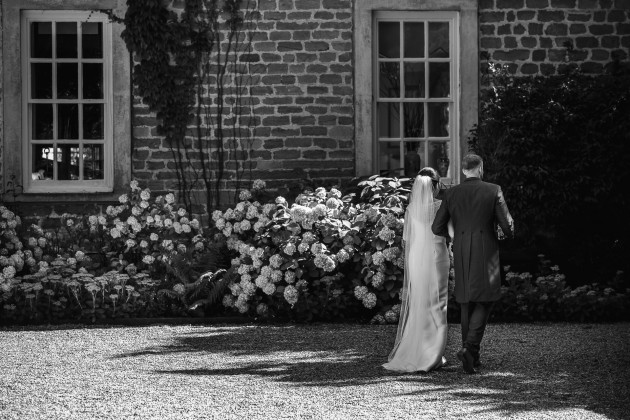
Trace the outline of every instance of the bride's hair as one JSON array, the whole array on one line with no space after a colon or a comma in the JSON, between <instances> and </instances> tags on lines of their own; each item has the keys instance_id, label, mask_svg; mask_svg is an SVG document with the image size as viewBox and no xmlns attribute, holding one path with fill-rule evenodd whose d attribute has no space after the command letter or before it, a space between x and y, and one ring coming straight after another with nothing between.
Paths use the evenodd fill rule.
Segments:
<instances>
[{"instance_id":1,"label":"bride's hair","mask_svg":"<svg viewBox=\"0 0 630 420\"><path fill-rule=\"evenodd\" d=\"M430 178L432 183L432 186L434 191L439 188L439 176L437 172L434 168L430 167L423 167L418 173L418 175L422 176L426 176Z\"/></svg>"}]
</instances>

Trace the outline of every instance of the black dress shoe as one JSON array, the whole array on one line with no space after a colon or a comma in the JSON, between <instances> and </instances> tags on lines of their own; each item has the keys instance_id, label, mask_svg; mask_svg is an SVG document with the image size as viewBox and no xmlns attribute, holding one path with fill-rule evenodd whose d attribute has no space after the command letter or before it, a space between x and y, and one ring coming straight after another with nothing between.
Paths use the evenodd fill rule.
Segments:
<instances>
[{"instance_id":1,"label":"black dress shoe","mask_svg":"<svg viewBox=\"0 0 630 420\"><path fill-rule=\"evenodd\" d=\"M474 358L470 352L466 348L462 348L461 350L457 352L457 358L462 362L464 371L469 374L473 374L477 372L474 368Z\"/></svg>"}]
</instances>

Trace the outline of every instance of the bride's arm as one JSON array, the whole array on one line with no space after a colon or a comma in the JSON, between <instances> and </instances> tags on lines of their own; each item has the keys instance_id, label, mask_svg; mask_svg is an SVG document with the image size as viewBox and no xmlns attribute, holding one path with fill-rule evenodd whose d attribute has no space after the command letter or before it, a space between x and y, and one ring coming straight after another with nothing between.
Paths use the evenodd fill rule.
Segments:
<instances>
[{"instance_id":1,"label":"bride's arm","mask_svg":"<svg viewBox=\"0 0 630 420\"><path fill-rule=\"evenodd\" d=\"M454 237L454 228L453 224L452 219L449 219L447 226L449 237L450 235L451 241Z\"/></svg>"}]
</instances>

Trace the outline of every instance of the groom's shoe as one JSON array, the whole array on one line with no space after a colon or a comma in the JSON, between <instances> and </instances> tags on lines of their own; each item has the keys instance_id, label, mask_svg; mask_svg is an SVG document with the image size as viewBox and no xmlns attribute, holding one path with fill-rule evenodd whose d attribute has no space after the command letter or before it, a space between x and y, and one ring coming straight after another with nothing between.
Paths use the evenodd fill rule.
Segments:
<instances>
[{"instance_id":1,"label":"groom's shoe","mask_svg":"<svg viewBox=\"0 0 630 420\"><path fill-rule=\"evenodd\" d=\"M474 366L474 357L466 348L462 348L461 350L457 352L457 358L462 362L464 371L469 374L473 374L476 373Z\"/></svg>"}]
</instances>

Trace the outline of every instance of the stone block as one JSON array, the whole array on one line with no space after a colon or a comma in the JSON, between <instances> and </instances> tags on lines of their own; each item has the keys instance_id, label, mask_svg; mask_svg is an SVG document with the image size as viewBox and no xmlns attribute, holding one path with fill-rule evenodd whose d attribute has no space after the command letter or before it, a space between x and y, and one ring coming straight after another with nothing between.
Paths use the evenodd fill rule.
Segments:
<instances>
[{"instance_id":1,"label":"stone block","mask_svg":"<svg viewBox=\"0 0 630 420\"><path fill-rule=\"evenodd\" d=\"M325 84L340 84L342 83L342 79L340 75L336 74L322 74L319 78L320 83Z\"/></svg>"},{"instance_id":2,"label":"stone block","mask_svg":"<svg viewBox=\"0 0 630 420\"><path fill-rule=\"evenodd\" d=\"M504 48L509 49L513 49L518 47L518 45L515 37L511 36L505 36L503 40Z\"/></svg>"},{"instance_id":3,"label":"stone block","mask_svg":"<svg viewBox=\"0 0 630 420\"><path fill-rule=\"evenodd\" d=\"M322 116L318 117L317 121L319 125L323 125L324 126L329 125L333 125L337 124L337 117L333 115L324 115L326 116Z\"/></svg>"},{"instance_id":4,"label":"stone block","mask_svg":"<svg viewBox=\"0 0 630 420\"><path fill-rule=\"evenodd\" d=\"M335 18L334 14L328 11L319 11L315 13L313 17L316 19L325 20L331 20Z\"/></svg>"},{"instance_id":5,"label":"stone block","mask_svg":"<svg viewBox=\"0 0 630 420\"><path fill-rule=\"evenodd\" d=\"M540 10L537 12L538 20L541 22L561 22L565 20L565 13L562 11L556 11Z\"/></svg>"},{"instance_id":6,"label":"stone block","mask_svg":"<svg viewBox=\"0 0 630 420\"><path fill-rule=\"evenodd\" d=\"M581 71L585 73L592 74L601 74L603 71L604 67L602 63L590 62L585 62L580 65L580 67Z\"/></svg>"},{"instance_id":7,"label":"stone block","mask_svg":"<svg viewBox=\"0 0 630 420\"><path fill-rule=\"evenodd\" d=\"M479 0L478 6L479 10L487 10L494 9L495 7L495 1L493 0Z\"/></svg>"},{"instance_id":8,"label":"stone block","mask_svg":"<svg viewBox=\"0 0 630 420\"><path fill-rule=\"evenodd\" d=\"M323 0L323 9L329 10L332 9L349 9L352 7L351 0Z\"/></svg>"},{"instance_id":9,"label":"stone block","mask_svg":"<svg viewBox=\"0 0 630 420\"><path fill-rule=\"evenodd\" d=\"M331 48L331 44L327 42L317 41L309 41L304 43L304 47L306 51L327 51Z\"/></svg>"},{"instance_id":10,"label":"stone block","mask_svg":"<svg viewBox=\"0 0 630 420\"><path fill-rule=\"evenodd\" d=\"M607 12L604 10L600 11L595 11L593 14L593 21L596 22L601 23L606 21L606 16Z\"/></svg>"},{"instance_id":11,"label":"stone block","mask_svg":"<svg viewBox=\"0 0 630 420\"><path fill-rule=\"evenodd\" d=\"M319 30L317 31L313 31L312 34L312 38L315 40L321 40L338 39L340 34L338 30Z\"/></svg>"},{"instance_id":12,"label":"stone block","mask_svg":"<svg viewBox=\"0 0 630 420\"><path fill-rule=\"evenodd\" d=\"M582 9L588 10L597 9L599 5L598 0L578 0L577 8Z\"/></svg>"},{"instance_id":13,"label":"stone block","mask_svg":"<svg viewBox=\"0 0 630 420\"><path fill-rule=\"evenodd\" d=\"M528 31L529 35L542 35L543 31L544 25L540 23L529 23L528 26Z\"/></svg>"},{"instance_id":14,"label":"stone block","mask_svg":"<svg viewBox=\"0 0 630 420\"><path fill-rule=\"evenodd\" d=\"M479 15L479 20L481 23L490 22L501 22L505 20L505 13L503 12L498 12L494 11L492 12L480 12Z\"/></svg>"},{"instance_id":15,"label":"stone block","mask_svg":"<svg viewBox=\"0 0 630 420\"><path fill-rule=\"evenodd\" d=\"M603 36L601 39L601 46L604 48L618 48L620 45L620 38L616 36Z\"/></svg>"},{"instance_id":16,"label":"stone block","mask_svg":"<svg viewBox=\"0 0 630 420\"><path fill-rule=\"evenodd\" d=\"M526 3L527 8L534 9L543 9L549 7L549 0L527 0Z\"/></svg>"},{"instance_id":17,"label":"stone block","mask_svg":"<svg viewBox=\"0 0 630 420\"><path fill-rule=\"evenodd\" d=\"M626 11L620 10L610 10L607 16L607 21L610 22L623 22L630 18L630 15L627 19L626 15ZM628 12L630 12L630 8L628 8Z\"/></svg>"},{"instance_id":18,"label":"stone block","mask_svg":"<svg viewBox=\"0 0 630 420\"><path fill-rule=\"evenodd\" d=\"M327 86L323 86L320 85L316 86L307 86L307 93L313 95L318 95L325 94L329 93L329 87Z\"/></svg>"},{"instance_id":19,"label":"stone block","mask_svg":"<svg viewBox=\"0 0 630 420\"><path fill-rule=\"evenodd\" d=\"M538 43L537 38L533 37L521 37L520 42L523 47L528 48L532 48L536 47Z\"/></svg>"},{"instance_id":20,"label":"stone block","mask_svg":"<svg viewBox=\"0 0 630 420\"><path fill-rule=\"evenodd\" d=\"M619 35L625 35L630 34L630 23L619 23L617 24L616 25L616 33Z\"/></svg>"},{"instance_id":21,"label":"stone block","mask_svg":"<svg viewBox=\"0 0 630 420\"><path fill-rule=\"evenodd\" d=\"M532 61L538 62L545 61L546 57L546 54L547 50L539 49L541 50L536 50L532 51Z\"/></svg>"},{"instance_id":22,"label":"stone block","mask_svg":"<svg viewBox=\"0 0 630 420\"><path fill-rule=\"evenodd\" d=\"M524 4L524 0L496 0L496 8L499 9L519 9L523 8Z\"/></svg>"},{"instance_id":23,"label":"stone block","mask_svg":"<svg viewBox=\"0 0 630 420\"><path fill-rule=\"evenodd\" d=\"M277 50L280 52L287 51L302 51L304 48L302 42L278 42L277 46Z\"/></svg>"},{"instance_id":24,"label":"stone block","mask_svg":"<svg viewBox=\"0 0 630 420\"><path fill-rule=\"evenodd\" d=\"M512 29L510 24L505 24L497 27L497 35L501 35L512 34Z\"/></svg>"},{"instance_id":25,"label":"stone block","mask_svg":"<svg viewBox=\"0 0 630 420\"><path fill-rule=\"evenodd\" d=\"M278 54L267 53L263 53L262 56L262 61L265 63L269 63L278 62L282 60L282 56Z\"/></svg>"},{"instance_id":26,"label":"stone block","mask_svg":"<svg viewBox=\"0 0 630 420\"><path fill-rule=\"evenodd\" d=\"M594 61L608 61L610 58L610 53L608 50L598 49L592 49L590 59Z\"/></svg>"},{"instance_id":27,"label":"stone block","mask_svg":"<svg viewBox=\"0 0 630 420\"><path fill-rule=\"evenodd\" d=\"M326 152L322 150L304 150L302 153L302 157L306 159L326 159Z\"/></svg>"},{"instance_id":28,"label":"stone block","mask_svg":"<svg viewBox=\"0 0 630 420\"><path fill-rule=\"evenodd\" d=\"M274 160L295 159L299 159L301 154L299 150L293 149L285 149L281 150L275 151L273 153L273 158Z\"/></svg>"},{"instance_id":29,"label":"stone block","mask_svg":"<svg viewBox=\"0 0 630 420\"><path fill-rule=\"evenodd\" d=\"M269 39L272 41L286 41L291 40L292 35L292 31L271 31L269 35Z\"/></svg>"},{"instance_id":30,"label":"stone block","mask_svg":"<svg viewBox=\"0 0 630 420\"><path fill-rule=\"evenodd\" d=\"M611 24L593 24L589 26L589 32L594 35L598 36L611 34L614 33L614 26Z\"/></svg>"},{"instance_id":31,"label":"stone block","mask_svg":"<svg viewBox=\"0 0 630 420\"><path fill-rule=\"evenodd\" d=\"M543 63L541 64L540 65L540 73L545 76L552 75L556 73L556 68L554 64L547 63Z\"/></svg>"},{"instance_id":32,"label":"stone block","mask_svg":"<svg viewBox=\"0 0 630 420\"><path fill-rule=\"evenodd\" d=\"M552 8L556 8L571 9L576 7L577 0L551 0L551 6Z\"/></svg>"},{"instance_id":33,"label":"stone block","mask_svg":"<svg viewBox=\"0 0 630 420\"><path fill-rule=\"evenodd\" d=\"M546 35L555 36L566 36L568 33L568 25L564 23L551 23L546 27L545 32Z\"/></svg>"},{"instance_id":34,"label":"stone block","mask_svg":"<svg viewBox=\"0 0 630 420\"><path fill-rule=\"evenodd\" d=\"M552 48L553 46L553 41L551 38L545 37L540 37L539 39L540 47L543 48Z\"/></svg>"},{"instance_id":35,"label":"stone block","mask_svg":"<svg viewBox=\"0 0 630 420\"><path fill-rule=\"evenodd\" d=\"M352 139L354 134L354 130L352 127L342 126L338 126L336 127L332 127L330 130L330 136L332 139L341 140L347 140Z\"/></svg>"},{"instance_id":36,"label":"stone block","mask_svg":"<svg viewBox=\"0 0 630 420\"><path fill-rule=\"evenodd\" d=\"M487 24L485 25L480 25L479 30L480 28L480 33L483 35L494 35L495 33L496 28L495 25L491 25Z\"/></svg>"},{"instance_id":37,"label":"stone block","mask_svg":"<svg viewBox=\"0 0 630 420\"><path fill-rule=\"evenodd\" d=\"M316 126L302 126L300 129L301 135L306 136L324 136L328 134L328 128L324 127Z\"/></svg>"},{"instance_id":38,"label":"stone block","mask_svg":"<svg viewBox=\"0 0 630 420\"><path fill-rule=\"evenodd\" d=\"M305 137L291 137L285 139L285 146L289 148L305 148L310 147L313 145L313 141L311 138Z\"/></svg>"},{"instance_id":39,"label":"stone block","mask_svg":"<svg viewBox=\"0 0 630 420\"><path fill-rule=\"evenodd\" d=\"M308 74L304 74L306 75L302 75L298 76L298 83L303 84L315 84L317 81L317 77L316 75Z\"/></svg>"},{"instance_id":40,"label":"stone block","mask_svg":"<svg viewBox=\"0 0 630 420\"><path fill-rule=\"evenodd\" d=\"M587 30L585 25L583 24L571 24L569 27L569 33L573 35L576 34L582 34L586 33Z\"/></svg>"},{"instance_id":41,"label":"stone block","mask_svg":"<svg viewBox=\"0 0 630 420\"><path fill-rule=\"evenodd\" d=\"M523 21L532 20L536 16L536 12L535 11L527 10L520 10L522 11L517 11L517 19L522 22Z\"/></svg>"},{"instance_id":42,"label":"stone block","mask_svg":"<svg viewBox=\"0 0 630 420\"><path fill-rule=\"evenodd\" d=\"M287 116L269 116L271 117L266 117L262 119L262 124L265 126L269 127L273 127L290 124L290 118Z\"/></svg>"},{"instance_id":43,"label":"stone block","mask_svg":"<svg viewBox=\"0 0 630 420\"><path fill-rule=\"evenodd\" d=\"M525 63L521 65L520 70L521 73L527 75L531 75L536 74L540 71L539 70L538 64L532 63Z\"/></svg>"},{"instance_id":44,"label":"stone block","mask_svg":"<svg viewBox=\"0 0 630 420\"><path fill-rule=\"evenodd\" d=\"M519 23L513 29L513 33L516 35L520 35L525 34L527 30L526 29L523 25Z\"/></svg>"}]
</instances>

